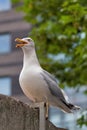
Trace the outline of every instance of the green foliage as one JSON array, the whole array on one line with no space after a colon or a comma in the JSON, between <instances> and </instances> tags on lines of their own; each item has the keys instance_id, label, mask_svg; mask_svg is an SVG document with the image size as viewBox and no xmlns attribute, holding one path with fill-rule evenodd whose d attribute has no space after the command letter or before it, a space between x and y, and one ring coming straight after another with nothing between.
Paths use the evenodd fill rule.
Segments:
<instances>
[{"instance_id":1,"label":"green foliage","mask_svg":"<svg viewBox=\"0 0 87 130\"><path fill-rule=\"evenodd\" d=\"M62 83L63 87L65 84L70 87L77 86L78 84L81 85L86 85L87 83L86 76L87 78L86 70L87 72L87 47L86 43L87 39L87 30L86 32L87 24L87 7L82 5L86 2L87 4L87 2L83 0L83 2L78 0L51 0L41 0L43 1L37 0L25 0L20 8L24 13L25 11L25 19L33 25L34 25L33 29L30 35L36 41L36 45L38 56L43 67L56 75L60 81L60 85ZM60 54L60 53L65 55L65 60L66 58L67 62L62 62L59 60L55 60L54 56ZM21 2L21 0L13 0L13 2ZM53 56L50 59L49 54ZM84 37L82 37L82 34L84 34Z\"/></svg>"},{"instance_id":2,"label":"green foliage","mask_svg":"<svg viewBox=\"0 0 87 130\"><path fill-rule=\"evenodd\" d=\"M77 121L77 122L80 126L82 128L84 123L85 126L87 126L87 111L85 112L83 112L81 116Z\"/></svg>"},{"instance_id":3,"label":"green foliage","mask_svg":"<svg viewBox=\"0 0 87 130\"><path fill-rule=\"evenodd\" d=\"M56 75L56 76L60 82L60 86L62 87L66 86L73 87L80 86L78 87L86 86L87 84L87 0L36 0L24 0L20 7L19 7L21 12L22 10L25 14L25 19L33 25L33 27L32 31L29 35L35 40L36 44L37 53L41 64L43 68ZM78 122L81 126L84 122L84 114L78 121ZM17 4L18 3L22 1L20 0L12 0L13 2ZM87 92L86 90L85 93Z\"/></svg>"}]
</instances>

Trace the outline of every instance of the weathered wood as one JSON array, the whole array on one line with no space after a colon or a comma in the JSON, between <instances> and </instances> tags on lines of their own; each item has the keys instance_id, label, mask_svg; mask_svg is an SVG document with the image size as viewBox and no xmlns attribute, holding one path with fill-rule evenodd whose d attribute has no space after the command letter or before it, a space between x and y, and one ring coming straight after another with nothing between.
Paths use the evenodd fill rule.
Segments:
<instances>
[{"instance_id":1,"label":"weathered wood","mask_svg":"<svg viewBox=\"0 0 87 130\"><path fill-rule=\"evenodd\" d=\"M22 102L13 98L7 96L1 95L0 96L0 130L39 130L39 109L31 108L29 105L25 104ZM58 128L54 126L48 121L46 121L46 130L66 130L64 129Z\"/></svg>"},{"instance_id":2,"label":"weathered wood","mask_svg":"<svg viewBox=\"0 0 87 130\"><path fill-rule=\"evenodd\" d=\"M43 102L39 103L35 103L30 105L32 109L33 108L38 108L39 110L39 130L46 130L46 120L45 115L46 117L45 113L46 115L45 108L45 103Z\"/></svg>"}]
</instances>

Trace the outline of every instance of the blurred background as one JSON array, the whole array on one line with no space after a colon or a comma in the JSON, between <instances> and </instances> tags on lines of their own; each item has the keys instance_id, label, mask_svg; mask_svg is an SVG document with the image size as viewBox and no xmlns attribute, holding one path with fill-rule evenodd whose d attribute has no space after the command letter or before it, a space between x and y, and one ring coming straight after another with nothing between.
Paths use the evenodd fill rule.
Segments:
<instances>
[{"instance_id":1,"label":"blurred background","mask_svg":"<svg viewBox=\"0 0 87 130\"><path fill-rule=\"evenodd\" d=\"M29 99L23 94L18 81L19 75L22 68L22 63L23 55L21 49L15 47L16 43L14 41L17 37L21 38L25 37L30 36L35 40L37 53L39 60L43 68L50 72L56 76L59 84L66 92L70 99L73 103L81 106L82 107L81 111L73 114L67 114L57 109L51 108L49 112L50 114L49 118L56 126L68 128L70 130L87 130L87 110L86 112L87 106L87 28L87 0L80 1L82 0L65 0L67 1L61 0L49 0L43 1L37 0L33 1L25 0L26 1L18 0L0 0L0 94L6 94L4 95L12 96L25 102L29 102Z\"/></svg>"}]
</instances>

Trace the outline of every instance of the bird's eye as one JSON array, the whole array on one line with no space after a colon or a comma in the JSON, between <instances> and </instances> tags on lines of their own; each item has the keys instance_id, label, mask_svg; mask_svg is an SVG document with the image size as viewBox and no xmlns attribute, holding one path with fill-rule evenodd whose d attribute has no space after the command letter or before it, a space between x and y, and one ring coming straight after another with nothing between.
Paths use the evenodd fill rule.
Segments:
<instances>
[{"instance_id":1,"label":"bird's eye","mask_svg":"<svg viewBox=\"0 0 87 130\"><path fill-rule=\"evenodd\" d=\"M32 40L30 39L26 39L30 42Z\"/></svg>"}]
</instances>

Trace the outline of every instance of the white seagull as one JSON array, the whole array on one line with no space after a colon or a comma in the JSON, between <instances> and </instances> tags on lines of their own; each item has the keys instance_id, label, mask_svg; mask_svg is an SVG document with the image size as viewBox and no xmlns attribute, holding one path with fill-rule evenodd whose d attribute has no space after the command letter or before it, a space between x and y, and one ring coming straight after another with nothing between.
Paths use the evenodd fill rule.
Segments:
<instances>
[{"instance_id":1,"label":"white seagull","mask_svg":"<svg viewBox=\"0 0 87 130\"><path fill-rule=\"evenodd\" d=\"M55 77L45 70L41 68L41 67L37 58L37 56L35 50L35 46L34 42L31 38L27 37L29 38L22 38L24 39L16 38L15 40L18 44L17 43L16 47L21 47L23 51L24 55L23 62L23 67L19 77L19 82L22 89L26 96L35 103L44 102L46 103L47 108L47 112L46 116L48 116L48 107L51 106L58 107L65 112L70 113L74 112L73 111L73 110L77 110L81 108L77 106L72 104L68 99L67 96L63 90L59 87L57 82L55 78Z\"/></svg>"}]
</instances>

